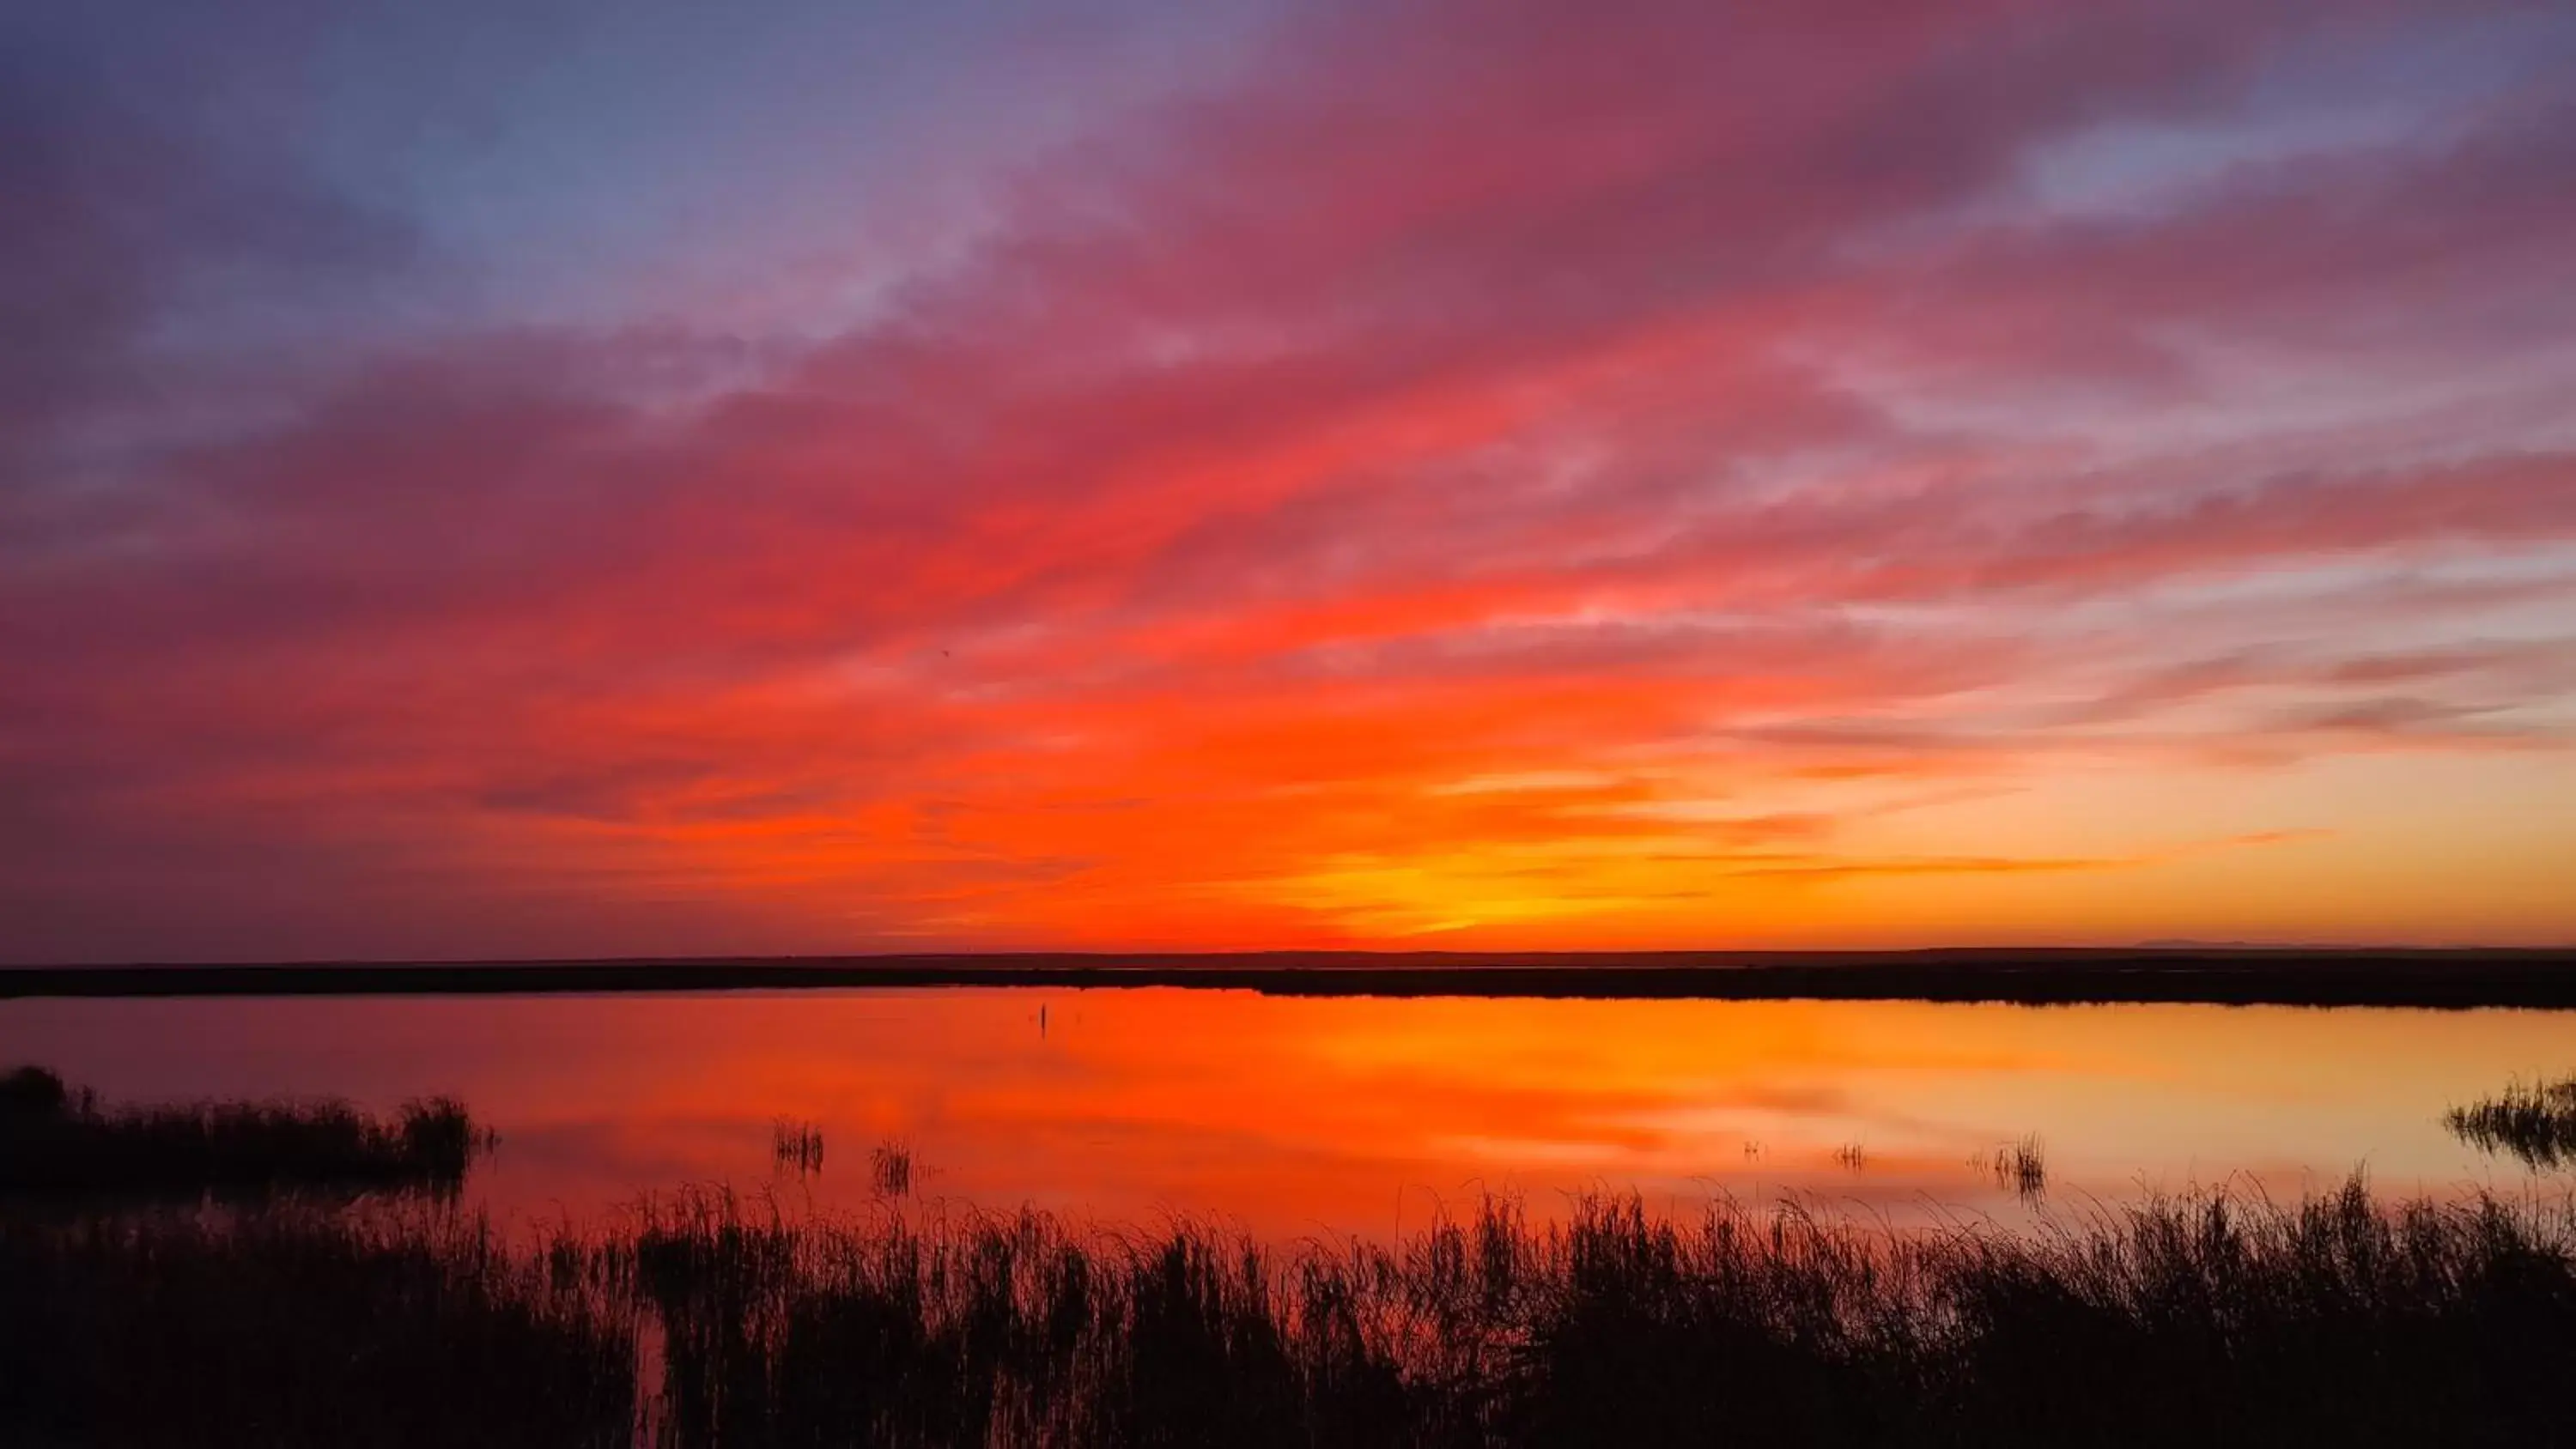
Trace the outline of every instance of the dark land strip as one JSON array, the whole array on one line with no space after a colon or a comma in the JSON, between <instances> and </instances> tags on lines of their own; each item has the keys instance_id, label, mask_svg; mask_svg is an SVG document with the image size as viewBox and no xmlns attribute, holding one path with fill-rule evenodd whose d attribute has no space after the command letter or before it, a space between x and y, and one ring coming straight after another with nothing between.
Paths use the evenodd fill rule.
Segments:
<instances>
[{"instance_id":1,"label":"dark land strip","mask_svg":"<svg viewBox=\"0 0 2576 1449\"><path fill-rule=\"evenodd\" d=\"M1320 952L1125 955L1058 953L414 963L312 962L278 964L65 966L0 969L0 998L620 993L836 988L1021 987L1080 989L1163 987L1248 990L1279 996L1504 997L1584 999L1891 1000L2041 1004L2124 1003L2576 1009L2576 949L1949 949L1906 952L1396 953Z\"/></svg>"}]
</instances>

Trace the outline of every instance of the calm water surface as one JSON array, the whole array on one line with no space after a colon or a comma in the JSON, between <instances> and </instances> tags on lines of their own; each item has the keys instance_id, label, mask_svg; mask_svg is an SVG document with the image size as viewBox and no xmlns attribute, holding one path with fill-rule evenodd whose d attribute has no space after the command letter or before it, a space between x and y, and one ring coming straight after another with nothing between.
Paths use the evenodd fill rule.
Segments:
<instances>
[{"instance_id":1,"label":"calm water surface","mask_svg":"<svg viewBox=\"0 0 2576 1449\"><path fill-rule=\"evenodd\" d=\"M1658 1202L1803 1193L1893 1217L2020 1212L1986 1165L1998 1145L2034 1133L2045 1143L2053 1204L2250 1177L2284 1194L2364 1166L2385 1193L2565 1184L2460 1144L2440 1124L2442 1110L2525 1076L2576 1069L2576 1017L2554 1013L2122 1006L2042 1008L1885 1003L1278 999L1241 992L1165 989L1070 992L945 989L677 996L0 1002L0 1062L42 1061L112 1100L337 1095L384 1107L416 1094L454 1093L503 1134L466 1192L507 1218L589 1217L679 1185L718 1183L836 1208L874 1202L869 1149L898 1142L914 1154L914 1197L1004 1208L1028 1202L1102 1220L1154 1220L1171 1211L1228 1216L1267 1234L1385 1233L1488 1188L1518 1191L1540 1212L1571 1188L1632 1186ZM828 1144L823 1171L803 1176L773 1161L773 1122L813 1122Z\"/></svg>"}]
</instances>

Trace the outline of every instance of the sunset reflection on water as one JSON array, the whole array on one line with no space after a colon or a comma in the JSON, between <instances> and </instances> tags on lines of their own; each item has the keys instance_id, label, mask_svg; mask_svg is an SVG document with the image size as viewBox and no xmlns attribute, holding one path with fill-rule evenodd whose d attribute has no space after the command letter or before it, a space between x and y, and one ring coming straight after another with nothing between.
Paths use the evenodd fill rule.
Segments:
<instances>
[{"instance_id":1,"label":"sunset reflection on water","mask_svg":"<svg viewBox=\"0 0 2576 1449\"><path fill-rule=\"evenodd\" d=\"M712 1184L840 1209L875 1201L869 1151L889 1142L911 1150L916 1200L1004 1209L1029 1203L1111 1223L1210 1213L1273 1235L1383 1233L1489 1190L1519 1193L1539 1213L1583 1187L1635 1188L1656 1203L1803 1195L1893 1219L2022 1211L1989 1166L1996 1147L2034 1135L2046 1148L2051 1203L2073 1205L2249 1175L2279 1193L2363 1168L2389 1193L2529 1183L2520 1165L2484 1158L2444 1133L2441 1110L2524 1075L2576 1066L2576 1031L2551 1013L2128 1006L2037 1008L1896 1003L1316 999L1177 989L1053 992L950 989L675 996L0 1002L0 1061L43 1061L112 1100L342 1095L379 1107L426 1092L460 1095L502 1138L468 1184L469 1199L508 1218L587 1217L684 1184ZM773 1123L817 1126L830 1146L823 1171L800 1175L772 1162Z\"/></svg>"}]
</instances>

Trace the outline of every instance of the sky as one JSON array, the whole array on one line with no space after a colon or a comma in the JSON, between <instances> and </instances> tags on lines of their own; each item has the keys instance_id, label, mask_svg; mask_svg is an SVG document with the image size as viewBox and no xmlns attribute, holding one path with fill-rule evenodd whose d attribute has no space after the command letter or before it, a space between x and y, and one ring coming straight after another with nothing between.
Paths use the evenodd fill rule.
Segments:
<instances>
[{"instance_id":1,"label":"sky","mask_svg":"<svg viewBox=\"0 0 2576 1449\"><path fill-rule=\"evenodd\" d=\"M681 3L677 0L94 0L0 11L0 960L399 958L1041 948L1708 948L2195 941L2576 942L2576 10L2474 0L1604 1Z\"/></svg>"}]
</instances>

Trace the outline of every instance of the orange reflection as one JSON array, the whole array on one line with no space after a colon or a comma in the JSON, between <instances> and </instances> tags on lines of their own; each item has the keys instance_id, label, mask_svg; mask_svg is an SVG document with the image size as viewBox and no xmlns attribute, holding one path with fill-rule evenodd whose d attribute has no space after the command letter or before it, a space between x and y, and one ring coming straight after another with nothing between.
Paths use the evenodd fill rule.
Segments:
<instances>
[{"instance_id":1,"label":"orange reflection","mask_svg":"<svg viewBox=\"0 0 2576 1449\"><path fill-rule=\"evenodd\" d=\"M457 1091L501 1129L504 1145L471 1190L504 1213L594 1212L647 1191L713 1180L847 1207L868 1203L867 1149L890 1140L913 1148L926 1195L999 1207L1029 1201L1119 1220L1174 1210L1224 1213L1273 1232L1379 1231L1481 1188L1521 1191L1543 1212L1563 1189L1632 1186L1657 1198L1810 1193L1903 1213L2018 1210L1980 1163L1998 1144L2034 1133L2045 1142L2054 1191L2110 1195L2250 1172L2279 1188L2367 1165L2382 1185L2408 1191L2516 1176L2444 1136L2441 1109L2493 1089L2507 1074L2569 1067L2565 1021L2547 1014L2143 1007L2025 1008L1905 1004L1273 999L1242 992L1157 990L1071 993L950 990L660 998L220 1002L23 1002L0 1005L0 1058L39 1057L117 1097L341 1092L383 1102L426 1091ZM819 1178L778 1180L767 1158L770 1122L782 1116L818 1123L833 1152Z\"/></svg>"}]
</instances>

